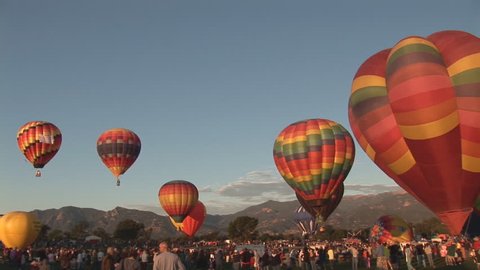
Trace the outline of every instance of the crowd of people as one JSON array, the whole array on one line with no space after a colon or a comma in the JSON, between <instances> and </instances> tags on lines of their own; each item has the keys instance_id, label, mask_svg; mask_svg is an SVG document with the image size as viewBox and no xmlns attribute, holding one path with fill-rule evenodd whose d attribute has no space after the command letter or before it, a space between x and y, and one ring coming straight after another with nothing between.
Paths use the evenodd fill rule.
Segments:
<instances>
[{"instance_id":1,"label":"crowd of people","mask_svg":"<svg viewBox=\"0 0 480 270\"><path fill-rule=\"evenodd\" d=\"M470 260L480 266L480 239L476 238L472 239L451 239L441 242L424 241L398 244L390 243L377 244L363 243L359 241L319 242L312 241L304 243L298 242L276 241L246 245L242 244L229 244L206 246L195 244L181 247L177 245L170 249L165 241L157 245L140 247L131 246L122 248L117 247L85 248L78 248L50 247L42 249L29 249L25 250L9 249L3 249L2 256L3 262L18 266L18 269L47 270L188 270L192 269L207 270L241 269L262 270L299 269L308 270L334 270L341 264L350 263L353 270L360 268L386 270L397 270L405 266L410 270L415 270L425 268L434 268L441 265L458 265Z\"/></svg>"}]
</instances>

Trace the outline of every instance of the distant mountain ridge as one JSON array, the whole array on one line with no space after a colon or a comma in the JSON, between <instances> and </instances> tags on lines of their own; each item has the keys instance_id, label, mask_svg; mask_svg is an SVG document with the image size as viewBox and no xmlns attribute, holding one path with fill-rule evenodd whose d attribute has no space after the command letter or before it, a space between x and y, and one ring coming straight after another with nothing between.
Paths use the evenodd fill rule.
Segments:
<instances>
[{"instance_id":1,"label":"distant mountain ridge","mask_svg":"<svg viewBox=\"0 0 480 270\"><path fill-rule=\"evenodd\" d=\"M406 192L390 192L373 195L361 195L345 196L339 206L329 218L327 223L336 227L350 230L366 228L371 226L380 215L391 214L400 216L409 222L416 223L435 216ZM152 229L152 238L159 238L179 235L170 223L168 217L159 215L152 212L118 207L108 211L103 211L90 208L82 208L67 206L59 209L37 210L31 211L38 217L42 223L47 225L51 228L69 232L79 222L88 222L90 231L99 228L104 228L107 232L112 233L119 222L126 219L131 219L144 224L146 229ZM220 231L225 233L229 223L237 217L242 216L249 216L258 218L259 222L258 229L260 233L298 233L292 218L294 210L299 206L297 201L282 202L274 201L267 201L258 205L251 206L234 214L222 215L207 215L203 226L197 234L204 234L215 231Z\"/></svg>"}]
</instances>

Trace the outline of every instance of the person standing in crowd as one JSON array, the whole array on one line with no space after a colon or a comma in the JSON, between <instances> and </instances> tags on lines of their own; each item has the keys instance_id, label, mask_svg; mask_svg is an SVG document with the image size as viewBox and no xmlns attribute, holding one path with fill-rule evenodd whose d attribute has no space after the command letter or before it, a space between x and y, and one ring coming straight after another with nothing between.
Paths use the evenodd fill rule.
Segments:
<instances>
[{"instance_id":1,"label":"person standing in crowd","mask_svg":"<svg viewBox=\"0 0 480 270\"><path fill-rule=\"evenodd\" d=\"M270 265L270 257L269 253L267 249L265 249L264 253L261 257L260 260L260 264L261 270L268 270Z\"/></svg>"},{"instance_id":2,"label":"person standing in crowd","mask_svg":"<svg viewBox=\"0 0 480 270\"><path fill-rule=\"evenodd\" d=\"M222 250L219 247L215 253L214 257L215 263L215 270L223 270L224 260L224 258Z\"/></svg>"},{"instance_id":3,"label":"person standing in crowd","mask_svg":"<svg viewBox=\"0 0 480 270\"><path fill-rule=\"evenodd\" d=\"M364 251L363 249L362 255L366 268L369 269L371 268L371 255L369 251L369 248L364 248Z\"/></svg>"},{"instance_id":4,"label":"person standing in crowd","mask_svg":"<svg viewBox=\"0 0 480 270\"><path fill-rule=\"evenodd\" d=\"M259 270L260 268L260 256L257 250L254 250L253 253L254 254L253 259L253 266L255 270Z\"/></svg>"},{"instance_id":5,"label":"person standing in crowd","mask_svg":"<svg viewBox=\"0 0 480 270\"><path fill-rule=\"evenodd\" d=\"M140 270L141 267L139 262L137 260L137 253L133 248L131 249L126 251L125 253L127 254L125 258L123 258L120 262L120 269L123 270Z\"/></svg>"},{"instance_id":6,"label":"person standing in crowd","mask_svg":"<svg viewBox=\"0 0 480 270\"><path fill-rule=\"evenodd\" d=\"M446 264L449 265L456 265L455 259L456 251L456 244L451 240L450 239L447 243L447 247Z\"/></svg>"},{"instance_id":7,"label":"person standing in crowd","mask_svg":"<svg viewBox=\"0 0 480 270\"><path fill-rule=\"evenodd\" d=\"M350 252L352 257L352 270L358 270L358 250L353 244L349 249Z\"/></svg>"},{"instance_id":8,"label":"person standing in crowd","mask_svg":"<svg viewBox=\"0 0 480 270\"><path fill-rule=\"evenodd\" d=\"M272 252L271 261L271 269L274 270L280 270L280 267L282 262L281 253L278 249L274 249Z\"/></svg>"},{"instance_id":9,"label":"person standing in crowd","mask_svg":"<svg viewBox=\"0 0 480 270\"><path fill-rule=\"evenodd\" d=\"M424 251L428 261L429 267L435 268L434 262L433 260L432 249L430 244L428 242L425 246Z\"/></svg>"},{"instance_id":10,"label":"person standing in crowd","mask_svg":"<svg viewBox=\"0 0 480 270\"><path fill-rule=\"evenodd\" d=\"M241 268L244 269L248 269L250 267L251 255L251 254L247 248L245 248L241 253L240 255L241 259Z\"/></svg>"},{"instance_id":11,"label":"person standing in crowd","mask_svg":"<svg viewBox=\"0 0 480 270\"><path fill-rule=\"evenodd\" d=\"M326 247L322 246L321 247L317 249L317 262L316 260L317 268L320 270L326 270L326 263L327 259L326 258L326 253L325 248Z\"/></svg>"},{"instance_id":12,"label":"person standing in crowd","mask_svg":"<svg viewBox=\"0 0 480 270\"><path fill-rule=\"evenodd\" d=\"M147 249L143 249L141 253L141 270L146 270L147 268L148 259L149 257Z\"/></svg>"},{"instance_id":13,"label":"person standing in crowd","mask_svg":"<svg viewBox=\"0 0 480 270\"><path fill-rule=\"evenodd\" d=\"M413 255L412 250L410 246L410 244L406 244L404 252L405 252L405 258L408 270L415 270L412 265L412 261Z\"/></svg>"},{"instance_id":14,"label":"person standing in crowd","mask_svg":"<svg viewBox=\"0 0 480 270\"><path fill-rule=\"evenodd\" d=\"M332 246L329 246L328 249L327 254L330 266L330 269L332 270L334 269L335 255L334 251Z\"/></svg>"},{"instance_id":15,"label":"person standing in crowd","mask_svg":"<svg viewBox=\"0 0 480 270\"><path fill-rule=\"evenodd\" d=\"M103 255L103 252L102 252L101 270L114 270L115 268L114 250L113 247L108 247L107 250L106 255ZM97 255L100 254L101 250Z\"/></svg>"},{"instance_id":16,"label":"person standing in crowd","mask_svg":"<svg viewBox=\"0 0 480 270\"><path fill-rule=\"evenodd\" d=\"M184 265L176 254L169 252L168 248L168 244L165 242L161 242L159 246L160 254L157 255L154 259L153 270L185 270L185 266Z\"/></svg>"},{"instance_id":17,"label":"person standing in crowd","mask_svg":"<svg viewBox=\"0 0 480 270\"><path fill-rule=\"evenodd\" d=\"M387 265L385 251L383 244L378 244L378 245L375 249L375 256L377 259L376 263L377 265L377 269L385 270L387 269Z\"/></svg>"},{"instance_id":18,"label":"person standing in crowd","mask_svg":"<svg viewBox=\"0 0 480 270\"><path fill-rule=\"evenodd\" d=\"M400 258L400 246L397 244L393 244L388 247L389 253L389 260L391 268L391 269L396 270L400 269L399 268Z\"/></svg>"},{"instance_id":19,"label":"person standing in crowd","mask_svg":"<svg viewBox=\"0 0 480 270\"><path fill-rule=\"evenodd\" d=\"M418 243L415 248L416 251L417 263L420 268L420 265L426 268L425 254L423 245L422 243Z\"/></svg>"},{"instance_id":20,"label":"person standing in crowd","mask_svg":"<svg viewBox=\"0 0 480 270\"><path fill-rule=\"evenodd\" d=\"M71 261L70 253L65 249L61 249L60 252L59 261L61 270L66 270L70 269L70 259Z\"/></svg>"},{"instance_id":21,"label":"person standing in crowd","mask_svg":"<svg viewBox=\"0 0 480 270\"><path fill-rule=\"evenodd\" d=\"M311 270L310 265L310 255L308 250L306 246L302 249L302 251L299 256L300 258L301 264L301 268L304 270Z\"/></svg>"},{"instance_id":22,"label":"person standing in crowd","mask_svg":"<svg viewBox=\"0 0 480 270\"><path fill-rule=\"evenodd\" d=\"M310 264L309 262L309 264L312 270L317 270L316 265L316 253L314 249L310 248L308 249L309 253Z\"/></svg>"},{"instance_id":23,"label":"person standing in crowd","mask_svg":"<svg viewBox=\"0 0 480 270\"><path fill-rule=\"evenodd\" d=\"M240 270L240 265L241 257L238 251L239 250L234 250L233 253L232 258L232 262L233 270Z\"/></svg>"}]
</instances>

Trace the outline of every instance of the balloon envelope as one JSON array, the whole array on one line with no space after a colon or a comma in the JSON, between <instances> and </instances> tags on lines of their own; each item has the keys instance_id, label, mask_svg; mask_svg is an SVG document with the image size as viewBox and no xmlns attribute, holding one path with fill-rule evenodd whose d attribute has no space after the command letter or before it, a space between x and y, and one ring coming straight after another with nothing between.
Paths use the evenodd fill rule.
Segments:
<instances>
[{"instance_id":1,"label":"balloon envelope","mask_svg":"<svg viewBox=\"0 0 480 270\"><path fill-rule=\"evenodd\" d=\"M203 224L206 216L206 209L204 205L200 200L196 204L183 221L181 229L187 236L192 237L193 237Z\"/></svg>"},{"instance_id":2,"label":"balloon envelope","mask_svg":"<svg viewBox=\"0 0 480 270\"><path fill-rule=\"evenodd\" d=\"M426 38L418 37L409 37L400 41L392 48L379 52L368 59L360 66L353 81L349 105L349 117L352 130L358 142L370 158L389 176L431 210L445 223L453 234L459 234L466 219L470 213L476 197L480 192L480 124L480 56L480 39L468 33L459 31L441 31Z\"/></svg>"},{"instance_id":3,"label":"balloon envelope","mask_svg":"<svg viewBox=\"0 0 480 270\"><path fill-rule=\"evenodd\" d=\"M477 198L477 200L476 200L474 208L476 212L480 215L480 194Z\"/></svg>"},{"instance_id":4,"label":"balloon envelope","mask_svg":"<svg viewBox=\"0 0 480 270\"><path fill-rule=\"evenodd\" d=\"M402 219L396 216L387 215L381 217L377 220L375 224L372 228L370 234L370 239L375 242L382 243L386 243L393 242L398 243L409 242L413 240L413 233L411 227Z\"/></svg>"},{"instance_id":5,"label":"balloon envelope","mask_svg":"<svg viewBox=\"0 0 480 270\"><path fill-rule=\"evenodd\" d=\"M32 164L34 168L43 168L56 154L59 150L62 142L62 135L59 129L52 123L41 121L33 121L25 124L18 130L17 137L17 141L19 149L25 156L28 161Z\"/></svg>"},{"instance_id":6,"label":"balloon envelope","mask_svg":"<svg viewBox=\"0 0 480 270\"><path fill-rule=\"evenodd\" d=\"M344 191L344 184L342 183L327 200L322 200L322 205L314 200L310 201L304 200L301 196L296 193L297 199L304 209L312 215L317 217L318 221L325 222L332 212L336 209L340 202L343 197ZM316 206L318 207L312 207L312 205Z\"/></svg>"},{"instance_id":7,"label":"balloon envelope","mask_svg":"<svg viewBox=\"0 0 480 270\"><path fill-rule=\"evenodd\" d=\"M118 180L119 176L125 173L133 164L139 155L141 150L141 142L138 136L133 131L122 128L117 128L108 130L101 134L97 141L97 151L102 161L117 179L117 184L119 184Z\"/></svg>"},{"instance_id":8,"label":"balloon envelope","mask_svg":"<svg viewBox=\"0 0 480 270\"><path fill-rule=\"evenodd\" d=\"M314 209L317 217L320 215L320 209L335 192L347 176L352 166L354 158L354 146L352 138L346 129L339 124L333 121L325 119L310 119L291 124L282 131L280 133L276 139L273 152L274 159L277 169L284 179L296 193L306 201L310 202L310 207Z\"/></svg>"},{"instance_id":9,"label":"balloon envelope","mask_svg":"<svg viewBox=\"0 0 480 270\"><path fill-rule=\"evenodd\" d=\"M158 195L160 204L165 211L174 221L178 223L182 223L185 218L198 201L198 191L195 185L187 181L181 180L176 180L165 183L159 190Z\"/></svg>"},{"instance_id":10,"label":"balloon envelope","mask_svg":"<svg viewBox=\"0 0 480 270\"><path fill-rule=\"evenodd\" d=\"M8 213L0 218L0 237L3 244L8 248L16 248L23 249L27 247L33 243L37 237L39 232L41 228L41 225L37 218L31 213L17 211Z\"/></svg>"}]
</instances>

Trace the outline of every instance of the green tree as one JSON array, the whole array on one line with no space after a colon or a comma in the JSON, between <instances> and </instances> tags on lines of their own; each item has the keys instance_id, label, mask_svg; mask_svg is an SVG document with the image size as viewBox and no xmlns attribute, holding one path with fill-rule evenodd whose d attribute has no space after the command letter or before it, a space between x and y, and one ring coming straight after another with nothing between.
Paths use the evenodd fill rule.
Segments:
<instances>
[{"instance_id":1,"label":"green tree","mask_svg":"<svg viewBox=\"0 0 480 270\"><path fill-rule=\"evenodd\" d=\"M110 239L111 237L109 233L104 230L106 229L102 228L99 227L94 230L93 230L92 234L101 238L105 241L106 240Z\"/></svg>"},{"instance_id":2,"label":"green tree","mask_svg":"<svg viewBox=\"0 0 480 270\"><path fill-rule=\"evenodd\" d=\"M57 240L62 239L64 235L63 231L59 230L60 229L57 229L50 231L48 234L47 238L50 240Z\"/></svg>"},{"instance_id":3,"label":"green tree","mask_svg":"<svg viewBox=\"0 0 480 270\"><path fill-rule=\"evenodd\" d=\"M428 219L414 225L413 224L414 231L416 235L421 235L422 237L431 238L433 234L434 235L440 233L448 233L447 229L437 218L433 217L433 218Z\"/></svg>"},{"instance_id":4,"label":"green tree","mask_svg":"<svg viewBox=\"0 0 480 270\"><path fill-rule=\"evenodd\" d=\"M73 227L70 232L70 235L72 239L83 240L88 235L88 231L89 226L88 222L84 221L81 221L76 224Z\"/></svg>"},{"instance_id":5,"label":"green tree","mask_svg":"<svg viewBox=\"0 0 480 270\"><path fill-rule=\"evenodd\" d=\"M49 232L52 229L47 225L43 224L41 228L36 241L38 242L46 240L50 239L48 238Z\"/></svg>"},{"instance_id":6,"label":"green tree","mask_svg":"<svg viewBox=\"0 0 480 270\"><path fill-rule=\"evenodd\" d=\"M228 230L228 234L231 239L236 239L244 241L249 240L253 240L257 237L258 233L256 229L258 223L258 219L253 217L245 216L241 216L236 218L236 219L229 223Z\"/></svg>"},{"instance_id":7,"label":"green tree","mask_svg":"<svg viewBox=\"0 0 480 270\"><path fill-rule=\"evenodd\" d=\"M144 224L135 222L136 221L129 219L127 219L120 222L119 222L114 232L114 237L119 239L126 240L134 240L138 237L140 232L144 229Z\"/></svg>"}]
</instances>

